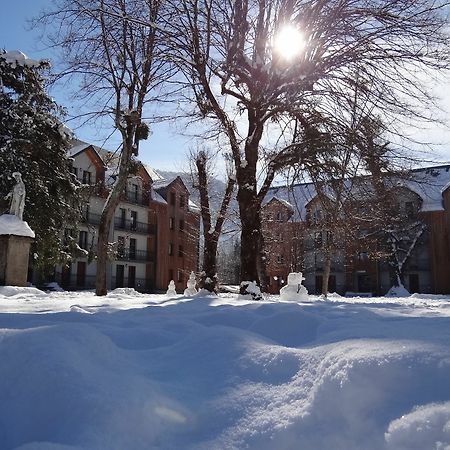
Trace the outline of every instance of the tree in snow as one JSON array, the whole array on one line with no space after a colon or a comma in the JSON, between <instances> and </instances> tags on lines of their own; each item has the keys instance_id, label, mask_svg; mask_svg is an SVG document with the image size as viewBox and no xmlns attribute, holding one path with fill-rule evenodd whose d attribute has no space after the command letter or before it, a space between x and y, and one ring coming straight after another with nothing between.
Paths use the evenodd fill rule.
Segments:
<instances>
[{"instance_id":1,"label":"tree in snow","mask_svg":"<svg viewBox=\"0 0 450 450\"><path fill-rule=\"evenodd\" d=\"M121 140L115 181L104 206L101 216L98 233L96 295L106 295L106 271L110 225L121 196L125 191L128 177L136 166L133 162L134 156L138 154L139 142L149 136L149 128L145 120L146 106L162 93L158 89L163 81L170 77L171 72L160 43L160 28L158 24L161 20L163 2L156 0L56 0L53 11L42 14L38 21L49 28L48 35L53 46L58 47L62 53L62 64L64 68L60 76L68 76L78 81L76 98L88 104L90 110L85 114L89 118L109 117L112 121L112 131L120 134ZM145 18L146 24L126 19L128 16Z\"/></svg>"},{"instance_id":2,"label":"tree in snow","mask_svg":"<svg viewBox=\"0 0 450 450\"><path fill-rule=\"evenodd\" d=\"M0 51L0 159L1 163L0 184L1 213L8 209L4 197L15 183L12 173L21 172L26 188L26 202L24 218L35 232L36 238L31 250L33 257L30 264L44 277L51 274L56 264L69 262L75 243L66 247L60 235L66 227L75 227L80 217L79 212L80 197L78 185L70 170L70 161L66 155L72 133L62 123L63 111L46 92L46 80L45 75L49 68L48 62L31 60L19 51L10 52Z\"/></svg>"},{"instance_id":3,"label":"tree in snow","mask_svg":"<svg viewBox=\"0 0 450 450\"><path fill-rule=\"evenodd\" d=\"M225 189L219 211L217 211L214 224L214 214L211 209L210 200L209 180L211 173L211 166L213 158L212 154L203 149L198 151L191 156L193 164L192 173L194 180L193 186L199 191L204 243L200 287L212 292L216 292L218 287L217 262L217 256L218 244L226 217L227 211L232 197L235 184L235 177L233 171L229 170Z\"/></svg>"},{"instance_id":4,"label":"tree in snow","mask_svg":"<svg viewBox=\"0 0 450 450\"><path fill-rule=\"evenodd\" d=\"M226 2L215 0L187 0L171 2L178 13L166 28L171 30L173 55L185 77L185 86L190 89L198 118L211 120L228 139L235 167L240 217L242 223L241 246L241 281L248 282L255 280L264 284L264 258L261 228L261 204L277 171L289 163L313 164L317 157L312 145L316 140L324 142L329 133L337 133L344 119L348 120L355 83L359 83L369 110L390 119L401 117L429 119L426 112L433 102L423 82L423 74L448 68L449 40L445 15L445 2L422 0L369 1L365 0L278 0L270 2L263 0Z\"/></svg>"}]
</instances>

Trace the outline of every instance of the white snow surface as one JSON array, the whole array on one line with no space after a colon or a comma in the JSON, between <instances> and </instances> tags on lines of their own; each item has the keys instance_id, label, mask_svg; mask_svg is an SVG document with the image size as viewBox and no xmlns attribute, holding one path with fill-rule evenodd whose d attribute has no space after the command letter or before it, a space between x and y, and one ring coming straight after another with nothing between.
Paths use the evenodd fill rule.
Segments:
<instances>
[{"instance_id":1,"label":"white snow surface","mask_svg":"<svg viewBox=\"0 0 450 450\"><path fill-rule=\"evenodd\" d=\"M35 234L33 230L29 226L27 223L20 219L16 216L11 214L2 214L0 217L0 235L12 235L35 238Z\"/></svg>"},{"instance_id":2,"label":"white snow surface","mask_svg":"<svg viewBox=\"0 0 450 450\"><path fill-rule=\"evenodd\" d=\"M0 287L0 446L2 450L171 449L345 450L412 450L445 449L450 447L450 296L415 295L405 298L348 298L332 295L326 300L315 297L308 303L282 302L277 295L259 302L239 300L237 294L206 295L202 292L193 298L179 296L172 300L163 295L144 295L129 289L116 290L101 298L90 292L43 292L33 288Z\"/></svg>"}]
</instances>

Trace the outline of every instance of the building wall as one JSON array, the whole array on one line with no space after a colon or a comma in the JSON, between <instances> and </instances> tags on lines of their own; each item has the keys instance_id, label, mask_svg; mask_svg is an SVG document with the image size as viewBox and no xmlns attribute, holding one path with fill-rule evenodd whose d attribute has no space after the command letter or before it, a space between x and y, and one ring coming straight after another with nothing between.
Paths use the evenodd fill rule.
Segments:
<instances>
[{"instance_id":1,"label":"building wall","mask_svg":"<svg viewBox=\"0 0 450 450\"><path fill-rule=\"evenodd\" d=\"M404 285L410 292L435 293L450 293L450 188L443 193L443 202L444 210L421 212L417 217L426 224L426 228L404 265ZM393 272L386 259L371 259L369 255L378 253L377 243L358 240L352 242L344 239L341 248L334 249L332 258L330 291L336 290L340 295L351 292L384 295L392 285ZM313 199L306 207L306 220L297 223L297 231L301 230L299 235L303 245L295 244L296 248L301 250L299 254L300 263L295 271L303 271L305 278L304 284L310 293L319 293L323 271L324 247L327 238L326 233L320 223L317 202ZM289 209L286 204L273 198L263 209L264 224L263 228L269 264L267 266L269 279L278 278L285 280L292 267L292 257L287 257L282 265L274 260L278 254L292 255L288 247L294 245L292 220L278 222L273 219L278 214ZM406 215L412 203L415 211L421 208L421 198L414 192L402 187L397 190L396 205L401 214ZM270 292L278 293L283 284L279 282L270 284ZM321 244L317 246L317 236L320 232ZM339 235L332 238L339 241Z\"/></svg>"},{"instance_id":2,"label":"building wall","mask_svg":"<svg viewBox=\"0 0 450 450\"><path fill-rule=\"evenodd\" d=\"M137 175L129 178L127 188L115 212L110 231L110 242L114 242L115 258L107 265L107 289L119 287L134 287L143 292L165 291L168 285L170 269L175 274L178 290L184 290L189 272L196 269L199 221L198 215L189 211L188 206L189 193L182 182L173 183L171 190L176 196L176 205L169 205L163 201L158 202L151 199L151 180L145 170L141 169ZM94 256L98 239L98 224L106 200L105 191L97 187L91 190L84 211L85 221L79 225L79 233L75 236L68 230L81 249L70 265L57 268L57 280L70 289L93 288L95 285L96 265ZM83 171L91 173L90 180L93 185L97 179L103 181L105 176L98 173L100 165L93 162L95 154L89 149L75 156L73 165L77 170L78 178L83 181ZM173 245L173 255L169 257L168 250L169 240ZM184 196L185 201L184 206L180 207L180 199ZM184 226L186 230L180 230L180 220ZM173 222L174 230L168 229ZM183 255L178 256L179 249ZM189 233L189 240L185 237ZM84 173L85 182L87 177ZM171 216L173 220L169 222Z\"/></svg>"}]
</instances>

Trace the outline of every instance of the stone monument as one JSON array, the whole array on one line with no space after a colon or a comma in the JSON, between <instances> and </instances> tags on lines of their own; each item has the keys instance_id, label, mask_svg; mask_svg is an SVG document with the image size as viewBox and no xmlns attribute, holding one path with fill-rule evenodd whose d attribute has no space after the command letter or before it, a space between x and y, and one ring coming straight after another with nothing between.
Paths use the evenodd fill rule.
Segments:
<instances>
[{"instance_id":1,"label":"stone monument","mask_svg":"<svg viewBox=\"0 0 450 450\"><path fill-rule=\"evenodd\" d=\"M199 292L198 291L195 286L196 286L196 280L195 273L192 271L191 270L190 276L187 282L187 287L184 292L184 296L193 296L197 294Z\"/></svg>"},{"instance_id":2,"label":"stone monument","mask_svg":"<svg viewBox=\"0 0 450 450\"><path fill-rule=\"evenodd\" d=\"M168 288L166 292L166 296L173 297L177 295L176 288L174 280L171 280L169 283Z\"/></svg>"},{"instance_id":3,"label":"stone monument","mask_svg":"<svg viewBox=\"0 0 450 450\"><path fill-rule=\"evenodd\" d=\"M295 273L296 272L288 274L288 284L280 290L280 299L284 301L291 301L295 302L302 301L309 301L309 298L307 290L302 284L305 279L301 272Z\"/></svg>"},{"instance_id":4,"label":"stone monument","mask_svg":"<svg viewBox=\"0 0 450 450\"><path fill-rule=\"evenodd\" d=\"M35 235L27 223L22 220L25 202L25 186L19 172L14 172L12 176L16 179L16 183L12 190L4 199L11 199L10 210L10 214L4 214L0 216L0 285L26 286L27 281L29 254L30 246L34 239Z\"/></svg>"}]
</instances>

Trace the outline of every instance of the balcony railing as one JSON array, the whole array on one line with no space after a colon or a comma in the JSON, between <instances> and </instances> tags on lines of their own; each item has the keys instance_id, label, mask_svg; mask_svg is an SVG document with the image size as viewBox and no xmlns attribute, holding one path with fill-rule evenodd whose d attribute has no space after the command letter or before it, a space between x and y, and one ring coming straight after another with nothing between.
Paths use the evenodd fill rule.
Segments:
<instances>
[{"instance_id":1,"label":"balcony railing","mask_svg":"<svg viewBox=\"0 0 450 450\"><path fill-rule=\"evenodd\" d=\"M117 260L134 261L149 262L154 261L154 253L143 250L137 250L126 248L119 248L117 251Z\"/></svg>"},{"instance_id":2,"label":"balcony railing","mask_svg":"<svg viewBox=\"0 0 450 450\"><path fill-rule=\"evenodd\" d=\"M85 214L84 218L84 222L87 222L88 224L95 225L99 225L101 217L101 215L88 212L88 213Z\"/></svg>"},{"instance_id":3,"label":"balcony railing","mask_svg":"<svg viewBox=\"0 0 450 450\"><path fill-rule=\"evenodd\" d=\"M143 194L142 192L130 191L126 190L124 194L124 200L130 203L131 203L144 206L148 206L149 202L149 198L147 194Z\"/></svg>"},{"instance_id":4,"label":"balcony railing","mask_svg":"<svg viewBox=\"0 0 450 450\"><path fill-rule=\"evenodd\" d=\"M114 228L117 230L121 230L132 231L137 233L150 234L156 234L156 224L150 224L141 222L137 222L130 220L125 220L120 217L116 217L114 221Z\"/></svg>"}]
</instances>

